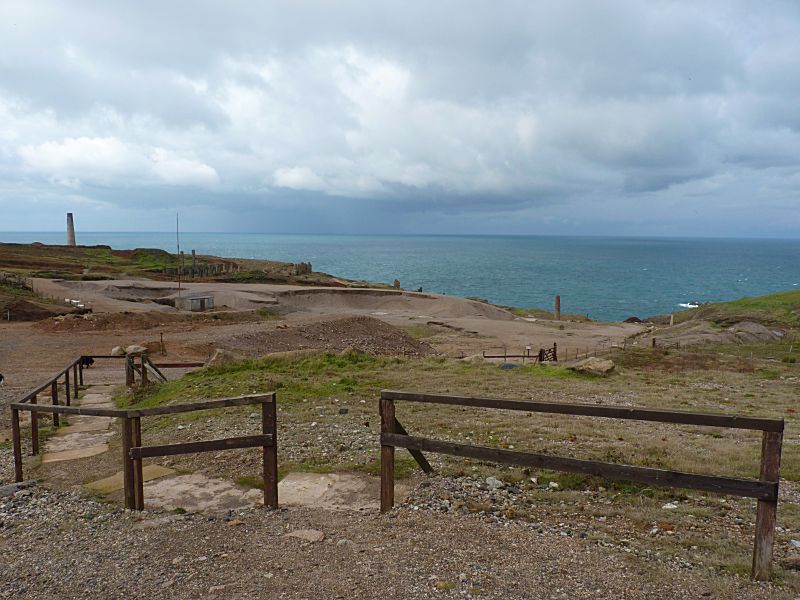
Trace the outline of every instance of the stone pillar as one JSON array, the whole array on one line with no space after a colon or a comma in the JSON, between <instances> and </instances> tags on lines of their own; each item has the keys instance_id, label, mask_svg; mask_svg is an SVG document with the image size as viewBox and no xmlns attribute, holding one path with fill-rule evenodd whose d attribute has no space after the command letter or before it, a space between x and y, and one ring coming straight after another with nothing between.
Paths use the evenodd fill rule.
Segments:
<instances>
[{"instance_id":1,"label":"stone pillar","mask_svg":"<svg viewBox=\"0 0 800 600\"><path fill-rule=\"evenodd\" d=\"M70 211L67 215L67 246L76 246L76 243L74 225L73 215Z\"/></svg>"}]
</instances>

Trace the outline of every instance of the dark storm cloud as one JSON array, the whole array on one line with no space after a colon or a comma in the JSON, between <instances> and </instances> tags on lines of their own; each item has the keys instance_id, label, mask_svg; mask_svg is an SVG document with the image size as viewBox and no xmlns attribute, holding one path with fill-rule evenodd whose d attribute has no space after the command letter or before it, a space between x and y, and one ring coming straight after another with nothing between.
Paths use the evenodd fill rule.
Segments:
<instances>
[{"instance_id":1,"label":"dark storm cloud","mask_svg":"<svg viewBox=\"0 0 800 600\"><path fill-rule=\"evenodd\" d=\"M800 222L790 210L800 191L800 10L794 2L502 2L319 2L296 3L128 2L82 3L6 1L0 8L0 203L27 207L8 216L0 229L38 228L77 204L92 209L92 227L152 227L175 209L191 211L196 229L263 227L272 231L377 230L553 232L695 232L697 221L706 221L716 234L749 231L783 233Z\"/></svg>"}]
</instances>

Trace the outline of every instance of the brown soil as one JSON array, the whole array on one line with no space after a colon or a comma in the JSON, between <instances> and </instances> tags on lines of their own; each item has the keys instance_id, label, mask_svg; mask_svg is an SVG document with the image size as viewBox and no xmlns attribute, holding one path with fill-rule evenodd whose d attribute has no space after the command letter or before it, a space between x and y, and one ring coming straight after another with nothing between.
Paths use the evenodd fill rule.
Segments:
<instances>
[{"instance_id":1,"label":"brown soil","mask_svg":"<svg viewBox=\"0 0 800 600\"><path fill-rule=\"evenodd\" d=\"M174 330L189 330L196 326L211 326L254 321L260 318L254 312L244 312L230 313L222 311L197 314L174 313L151 311L153 312L131 312L71 315L46 319L36 324L35 328L43 332L135 331L140 331L168 327Z\"/></svg>"},{"instance_id":2,"label":"brown soil","mask_svg":"<svg viewBox=\"0 0 800 600\"><path fill-rule=\"evenodd\" d=\"M434 349L426 343L417 340L401 330L375 318L361 316L320 321L294 327L234 335L219 342L224 348L248 355L255 356L276 352L311 349L329 351L339 351L350 349L371 354L406 356L424 356L436 353Z\"/></svg>"},{"instance_id":3,"label":"brown soil","mask_svg":"<svg viewBox=\"0 0 800 600\"><path fill-rule=\"evenodd\" d=\"M52 317L56 315L63 314L69 311L69 309L59 309L50 305L44 305L23 299L18 299L6 304L3 310L10 316L10 320L21 321L38 321Z\"/></svg>"}]
</instances>

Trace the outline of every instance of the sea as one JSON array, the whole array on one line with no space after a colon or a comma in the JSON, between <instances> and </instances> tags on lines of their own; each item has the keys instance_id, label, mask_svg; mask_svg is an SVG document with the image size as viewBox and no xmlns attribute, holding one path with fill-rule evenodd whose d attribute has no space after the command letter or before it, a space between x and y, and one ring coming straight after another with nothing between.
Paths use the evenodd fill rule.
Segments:
<instances>
[{"instance_id":1,"label":"sea","mask_svg":"<svg viewBox=\"0 0 800 600\"><path fill-rule=\"evenodd\" d=\"M252 233L180 233L181 250L226 257L266 259L293 262L310 261L315 270L346 278L388 283L398 279L404 289L482 298L499 305L552 309L556 294L561 296L562 313L581 313L597 320L620 320L633 316L643 318L686 308L697 303L721 301L800 288L800 240L528 236L394 235L295 235ZM85 245L107 244L117 249L158 248L176 251L176 233L78 232L78 243ZM0 232L1 242L64 244L63 232Z\"/></svg>"}]
</instances>

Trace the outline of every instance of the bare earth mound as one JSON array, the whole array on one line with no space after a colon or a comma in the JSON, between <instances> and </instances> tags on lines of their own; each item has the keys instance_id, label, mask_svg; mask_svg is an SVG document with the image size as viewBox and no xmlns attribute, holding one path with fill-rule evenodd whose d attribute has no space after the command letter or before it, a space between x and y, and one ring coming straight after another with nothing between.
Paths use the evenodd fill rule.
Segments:
<instances>
[{"instance_id":1,"label":"bare earth mound","mask_svg":"<svg viewBox=\"0 0 800 600\"><path fill-rule=\"evenodd\" d=\"M405 332L382 321L371 317L361 316L322 321L285 329L239 334L223 340L222 345L228 349L248 355L255 356L278 352L309 349L329 351L341 351L350 348L370 354L412 356L423 356L435 353L434 349L426 343L416 340Z\"/></svg>"}]
</instances>

